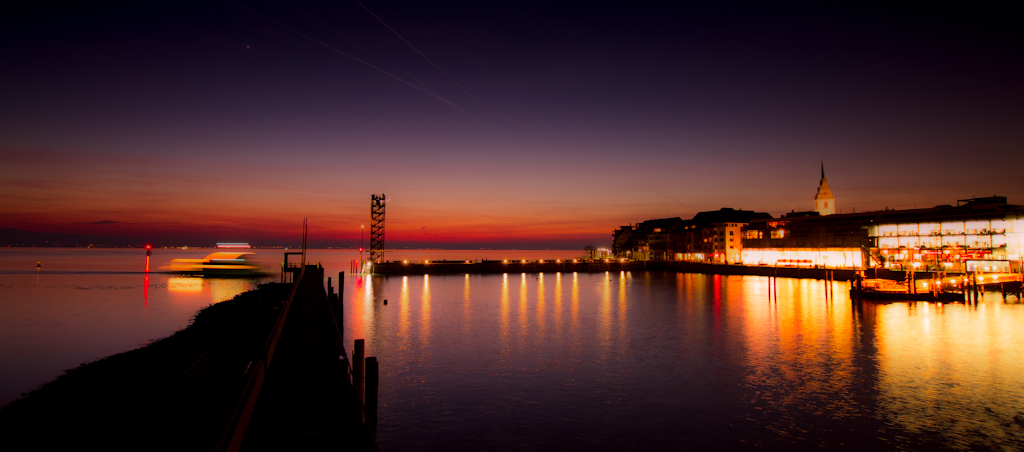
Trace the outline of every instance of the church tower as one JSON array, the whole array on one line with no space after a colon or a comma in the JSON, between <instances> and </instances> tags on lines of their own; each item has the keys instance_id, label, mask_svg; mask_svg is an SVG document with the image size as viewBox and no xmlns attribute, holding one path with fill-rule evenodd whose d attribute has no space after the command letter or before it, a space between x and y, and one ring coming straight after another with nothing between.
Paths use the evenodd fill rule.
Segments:
<instances>
[{"instance_id":1,"label":"church tower","mask_svg":"<svg viewBox=\"0 0 1024 452\"><path fill-rule=\"evenodd\" d=\"M821 215L830 215L835 213L835 204L834 197L831 191L824 174L823 162L822 161L821 172L821 178L816 196L815 197L815 210Z\"/></svg>"}]
</instances>

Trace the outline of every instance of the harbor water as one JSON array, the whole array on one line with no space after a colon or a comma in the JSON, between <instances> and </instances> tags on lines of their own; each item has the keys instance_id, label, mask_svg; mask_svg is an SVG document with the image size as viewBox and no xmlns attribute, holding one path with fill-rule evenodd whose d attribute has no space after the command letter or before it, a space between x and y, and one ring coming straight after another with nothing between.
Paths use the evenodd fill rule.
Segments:
<instances>
[{"instance_id":1,"label":"harbor water","mask_svg":"<svg viewBox=\"0 0 1024 452\"><path fill-rule=\"evenodd\" d=\"M767 277L679 274L670 272L510 273L493 275L345 276L345 342L365 338L367 354L380 360L379 449L386 451L423 450L1024 450L1024 305L989 292L978 304L850 302L847 283L833 282L831 298L821 280L780 278L772 291ZM139 250L19 250L0 253L0 351L4 402L79 363L139 346L184 327L195 310L249 288L258 281L193 279L171 275L135 273ZM348 270L353 252L314 250L306 260L323 263L329 277ZM404 259L506 259L500 252L416 251ZM64 254L71 270L35 273L39 252ZM574 252L535 252L508 258L567 258ZM260 251L269 266L279 265L279 252ZM185 251L153 253L165 262Z\"/></svg>"}]
</instances>

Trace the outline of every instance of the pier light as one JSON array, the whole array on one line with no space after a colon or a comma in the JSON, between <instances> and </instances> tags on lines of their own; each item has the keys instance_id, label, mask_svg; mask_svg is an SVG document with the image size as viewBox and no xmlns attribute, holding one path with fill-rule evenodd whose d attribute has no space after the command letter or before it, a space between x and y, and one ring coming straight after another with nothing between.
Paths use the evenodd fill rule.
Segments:
<instances>
[{"instance_id":1,"label":"pier light","mask_svg":"<svg viewBox=\"0 0 1024 452\"><path fill-rule=\"evenodd\" d=\"M528 261L524 259L523 258L522 263L526 263Z\"/></svg>"},{"instance_id":2,"label":"pier light","mask_svg":"<svg viewBox=\"0 0 1024 452\"><path fill-rule=\"evenodd\" d=\"M542 263L545 261L541 260L538 260L538 263Z\"/></svg>"},{"instance_id":3,"label":"pier light","mask_svg":"<svg viewBox=\"0 0 1024 452\"><path fill-rule=\"evenodd\" d=\"M573 259L572 261L573 263L577 263L577 259Z\"/></svg>"},{"instance_id":4,"label":"pier light","mask_svg":"<svg viewBox=\"0 0 1024 452\"><path fill-rule=\"evenodd\" d=\"M429 264L429 260L424 260L424 264Z\"/></svg>"},{"instance_id":5,"label":"pier light","mask_svg":"<svg viewBox=\"0 0 1024 452\"><path fill-rule=\"evenodd\" d=\"M403 264L408 264L408 260L403 260Z\"/></svg>"},{"instance_id":6,"label":"pier light","mask_svg":"<svg viewBox=\"0 0 1024 452\"><path fill-rule=\"evenodd\" d=\"M508 260L506 259L502 261L504 262L502 263L508 263Z\"/></svg>"},{"instance_id":7,"label":"pier light","mask_svg":"<svg viewBox=\"0 0 1024 452\"><path fill-rule=\"evenodd\" d=\"M557 258L556 263L561 263L561 261L562 260L558 259Z\"/></svg>"},{"instance_id":8,"label":"pier light","mask_svg":"<svg viewBox=\"0 0 1024 452\"><path fill-rule=\"evenodd\" d=\"M470 261L468 260L466 260L465 263L470 263Z\"/></svg>"}]
</instances>

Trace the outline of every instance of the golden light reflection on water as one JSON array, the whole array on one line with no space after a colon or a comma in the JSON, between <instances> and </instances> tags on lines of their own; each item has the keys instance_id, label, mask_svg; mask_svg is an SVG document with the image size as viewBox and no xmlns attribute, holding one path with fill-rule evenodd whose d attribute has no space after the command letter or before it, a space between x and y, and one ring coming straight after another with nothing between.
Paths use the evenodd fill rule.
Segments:
<instances>
[{"instance_id":1,"label":"golden light reflection on water","mask_svg":"<svg viewBox=\"0 0 1024 452\"><path fill-rule=\"evenodd\" d=\"M1018 350L1024 342L1024 321L1020 307L993 300L976 305L925 303L900 303L872 306L877 323L880 403L883 414L914 433L940 432L952 444L960 448L984 448L993 444L1015 443L1024 446L1024 363Z\"/></svg>"},{"instance_id":2,"label":"golden light reflection on water","mask_svg":"<svg viewBox=\"0 0 1024 452\"><path fill-rule=\"evenodd\" d=\"M410 320L410 316L409 312L410 308L410 300L408 276L403 276L400 290L399 305L399 334L403 341L408 341L408 335Z\"/></svg>"},{"instance_id":3,"label":"golden light reflection on water","mask_svg":"<svg viewBox=\"0 0 1024 452\"><path fill-rule=\"evenodd\" d=\"M464 280L463 296L462 327L464 334L468 334L472 322L471 315L471 302L470 279L470 275L466 273Z\"/></svg>"},{"instance_id":4,"label":"golden light reflection on water","mask_svg":"<svg viewBox=\"0 0 1024 452\"><path fill-rule=\"evenodd\" d=\"M167 281L167 291L177 295L204 294L209 303L216 303L231 299L247 290L251 283L246 280L238 279L225 279L194 277L169 277ZM148 299L148 273L144 282L144 298Z\"/></svg>"},{"instance_id":5,"label":"golden light reflection on water","mask_svg":"<svg viewBox=\"0 0 1024 452\"><path fill-rule=\"evenodd\" d=\"M513 319L509 277L424 276L419 297L410 292L409 277L402 277L396 321L398 349L418 351L417 360L429 359L430 342L450 344L461 354L474 355L474 364L492 354L515 371L537 372L584 355L603 365L634 360L637 343L649 348L645 355L707 368L710 390L735 394L735 401L751 411L747 419L774 434L795 441L813 440L807 424L872 420L926 435L948 438L964 450L972 447L980 432L997 442L1017 441L1024 430L1024 360L1016 347L1024 342L1023 307L990 302L978 306L900 303L852 303L847 294L848 283L831 283L832 298L823 280L778 278L773 288L765 277L621 272L573 275L571 281L562 281L570 274L519 274L517 314ZM356 318L371 316L372 286L363 283L355 288L361 300ZM676 341L649 341L668 330ZM540 364L523 357L546 355L551 359ZM677 366L669 361L656 366Z\"/></svg>"},{"instance_id":6,"label":"golden light reflection on water","mask_svg":"<svg viewBox=\"0 0 1024 452\"><path fill-rule=\"evenodd\" d=\"M509 339L510 308L508 274L504 273L502 276L501 290L500 295L500 321L499 325L501 334L501 341L503 344L507 344ZM503 352L508 350L507 346L501 349Z\"/></svg>"},{"instance_id":7,"label":"golden light reflection on water","mask_svg":"<svg viewBox=\"0 0 1024 452\"><path fill-rule=\"evenodd\" d=\"M431 299L429 275L423 275L423 283L421 303L421 318L420 322L421 328L421 339L423 347L429 347L430 343L431 325Z\"/></svg>"},{"instance_id":8,"label":"golden light reflection on water","mask_svg":"<svg viewBox=\"0 0 1024 452\"><path fill-rule=\"evenodd\" d=\"M539 272L538 277L536 297L537 297L536 318L537 329L543 333L545 329L545 309L544 274Z\"/></svg>"},{"instance_id":9,"label":"golden light reflection on water","mask_svg":"<svg viewBox=\"0 0 1024 452\"><path fill-rule=\"evenodd\" d=\"M579 294L578 273L573 271L573 277L571 289L571 304L572 308L571 310L572 326L571 330L573 331L574 335L578 334L579 322Z\"/></svg>"},{"instance_id":10,"label":"golden light reflection on water","mask_svg":"<svg viewBox=\"0 0 1024 452\"><path fill-rule=\"evenodd\" d=\"M169 292L184 293L192 293L201 292L203 288L203 278L195 277L169 277L167 284L167 288Z\"/></svg>"},{"instance_id":11,"label":"golden light reflection on water","mask_svg":"<svg viewBox=\"0 0 1024 452\"><path fill-rule=\"evenodd\" d=\"M618 317L617 322L619 327L618 336L621 339L625 338L627 333L627 326L628 324L626 320L627 308L626 283L626 273L622 270L619 275L618 306Z\"/></svg>"},{"instance_id":12,"label":"golden light reflection on water","mask_svg":"<svg viewBox=\"0 0 1024 452\"><path fill-rule=\"evenodd\" d=\"M526 273L522 273L519 294L519 307L518 326L519 338L522 339L528 331L527 324L528 297L526 277Z\"/></svg>"},{"instance_id":13,"label":"golden light reflection on water","mask_svg":"<svg viewBox=\"0 0 1024 452\"><path fill-rule=\"evenodd\" d=\"M562 333L562 273L557 271L556 276L554 294L554 321L556 329L556 333Z\"/></svg>"},{"instance_id":14,"label":"golden light reflection on water","mask_svg":"<svg viewBox=\"0 0 1024 452\"><path fill-rule=\"evenodd\" d=\"M768 296L768 278L746 277L739 279L727 277L728 299L744 301L736 313L731 307L727 317L739 316L745 319L745 336L750 370L746 379L749 385L759 388L752 396L750 402L783 412L807 411L832 418L844 418L859 409L854 399L854 387L863 384L855 379L853 318L849 299L828 301L823 283L807 279L777 279L778 300L772 301ZM782 429L800 430L798 422L791 419L780 419ZM840 303L847 309L830 309L834 303Z\"/></svg>"}]
</instances>

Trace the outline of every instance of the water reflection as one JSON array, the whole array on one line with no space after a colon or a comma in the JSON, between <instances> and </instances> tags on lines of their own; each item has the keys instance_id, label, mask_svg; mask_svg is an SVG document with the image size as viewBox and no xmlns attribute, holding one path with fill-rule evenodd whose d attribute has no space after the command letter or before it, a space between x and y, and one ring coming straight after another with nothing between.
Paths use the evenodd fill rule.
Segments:
<instances>
[{"instance_id":1,"label":"water reflection","mask_svg":"<svg viewBox=\"0 0 1024 452\"><path fill-rule=\"evenodd\" d=\"M399 327L399 336L403 341L403 345L407 345L410 320L410 316L409 312L410 308L410 300L408 276L403 276L401 284L399 303L399 319L398 323Z\"/></svg>"},{"instance_id":2,"label":"water reflection","mask_svg":"<svg viewBox=\"0 0 1024 452\"><path fill-rule=\"evenodd\" d=\"M504 273L502 277L500 297L500 319L499 326L501 334L501 344L507 344L509 339L509 322L510 310L509 291L508 274ZM502 352L507 352L509 347L503 346L501 349Z\"/></svg>"},{"instance_id":3,"label":"water reflection","mask_svg":"<svg viewBox=\"0 0 1024 452\"><path fill-rule=\"evenodd\" d=\"M517 449L670 449L684 441L698 449L824 448L929 450L934 445L955 449L1012 450L1021 443L1024 426L1024 355L1014 346L1024 341L1024 306L982 302L976 309L965 305L852 303L844 283L779 278L773 289L764 277L615 272L591 274L519 274L517 306L512 306L509 276L423 276L421 291L410 290L410 277L381 280L379 289L356 285L367 309L356 315L381 326L373 345L388 372L382 384L382 446L392 450L457 448L488 449L496 438L513 438ZM399 286L398 310L371 310L369 291L385 293L391 283ZM539 436L521 434L503 421L509 417L536 419ZM595 443L575 435L554 447L536 439L554 436L552 428L594 438ZM637 426L644 434L624 443L613 432L623 425ZM440 435L439 418L445 426L459 425L456 435Z\"/></svg>"},{"instance_id":4,"label":"water reflection","mask_svg":"<svg viewBox=\"0 0 1024 452\"><path fill-rule=\"evenodd\" d=\"M611 284L609 272L605 272L599 284L600 289L600 309L598 313L599 323L600 346L606 351L610 345L610 336L612 316L611 314L612 304L612 297Z\"/></svg>"},{"instance_id":5,"label":"water reflection","mask_svg":"<svg viewBox=\"0 0 1024 452\"><path fill-rule=\"evenodd\" d=\"M420 339L424 348L431 346L430 345L431 323L431 299L429 275L423 275L423 284L421 300L421 318L420 322L421 328L421 334Z\"/></svg>"},{"instance_id":6,"label":"water reflection","mask_svg":"<svg viewBox=\"0 0 1024 452\"><path fill-rule=\"evenodd\" d=\"M987 449L1002 444L1024 445L1024 392L1021 387L1024 363L1017 349L1024 339L1019 306L1006 305L1000 302L981 303L975 308L961 304L922 303L909 304L868 305L877 319L880 403L881 415L905 428L912 434L942 437L944 441L962 449Z\"/></svg>"},{"instance_id":7,"label":"water reflection","mask_svg":"<svg viewBox=\"0 0 1024 452\"><path fill-rule=\"evenodd\" d=\"M203 288L203 278L195 277L169 277L167 284L167 288L169 292L188 293L194 293L201 292Z\"/></svg>"},{"instance_id":8,"label":"water reflection","mask_svg":"<svg viewBox=\"0 0 1024 452\"><path fill-rule=\"evenodd\" d=\"M545 330L545 298L544 277L544 273L539 273L537 277L538 278L536 294L537 299L536 310L536 320L537 328L542 334Z\"/></svg>"},{"instance_id":9,"label":"water reflection","mask_svg":"<svg viewBox=\"0 0 1024 452\"><path fill-rule=\"evenodd\" d=\"M572 320L571 329L574 335L578 335L579 319L578 317L579 313L579 288L578 273L573 271L572 277L573 277L571 289L571 307L572 305L571 316Z\"/></svg>"},{"instance_id":10,"label":"water reflection","mask_svg":"<svg viewBox=\"0 0 1024 452\"><path fill-rule=\"evenodd\" d=\"M519 294L519 303L518 332L519 342L521 343L528 329L526 323L527 319L528 297L527 290L526 273L522 273L521 278Z\"/></svg>"},{"instance_id":11,"label":"water reflection","mask_svg":"<svg viewBox=\"0 0 1024 452\"><path fill-rule=\"evenodd\" d=\"M561 333L562 331L562 273L557 271L556 276L554 292L554 313L555 333Z\"/></svg>"}]
</instances>

